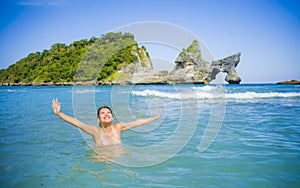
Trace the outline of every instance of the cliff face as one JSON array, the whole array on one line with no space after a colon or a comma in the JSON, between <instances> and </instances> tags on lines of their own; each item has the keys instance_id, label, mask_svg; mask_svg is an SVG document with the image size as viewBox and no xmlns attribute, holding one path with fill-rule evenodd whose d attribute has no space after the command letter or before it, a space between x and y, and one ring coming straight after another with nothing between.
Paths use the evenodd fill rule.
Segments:
<instances>
[{"instance_id":1,"label":"cliff face","mask_svg":"<svg viewBox=\"0 0 300 188\"><path fill-rule=\"evenodd\" d=\"M210 70L210 64L202 59L201 55L201 51L199 47L198 41L195 40L188 48L179 54L175 61L175 66L169 75L169 82L174 83L182 82L187 83L209 83L208 79L207 77Z\"/></svg>"},{"instance_id":2,"label":"cliff face","mask_svg":"<svg viewBox=\"0 0 300 188\"><path fill-rule=\"evenodd\" d=\"M198 41L195 40L187 49L182 51L176 59L175 61L175 65L172 71L163 71L156 73L153 70L151 61L148 56L139 57L137 62L128 66L123 70L119 73L127 75L125 79L121 79L115 80L111 83L113 84L175 84L194 83L207 84L214 80L219 72L223 72L227 73L225 80L230 84L239 84L241 80L237 73L235 68L239 64L241 52L216 61L208 62L202 59L201 51L199 47ZM143 54L146 52L142 52L139 54ZM144 63L149 62L151 63Z\"/></svg>"},{"instance_id":3,"label":"cliff face","mask_svg":"<svg viewBox=\"0 0 300 188\"><path fill-rule=\"evenodd\" d=\"M230 84L239 84L241 80L241 78L239 77L235 68L238 64L240 60L240 56L241 54L239 51L239 53L232 55L222 59L218 60L212 62L211 66L214 70L211 75L213 80L214 79L215 79L216 74L219 72L223 72L227 73L225 80L226 81Z\"/></svg>"},{"instance_id":4,"label":"cliff face","mask_svg":"<svg viewBox=\"0 0 300 188\"><path fill-rule=\"evenodd\" d=\"M241 80L237 73L235 67L239 64L241 52L234 55L226 57L226 58L214 61L210 63L206 61L201 58L201 52L197 41L193 41L191 45L187 50L180 53L175 62L175 67L170 73L171 78L173 82L183 81L189 83L203 83L207 84L214 80L219 72L224 72L228 74L224 80L231 84L238 84Z\"/></svg>"},{"instance_id":5,"label":"cliff face","mask_svg":"<svg viewBox=\"0 0 300 188\"><path fill-rule=\"evenodd\" d=\"M131 55L136 57L136 61L121 69L114 73L110 79L101 81L102 82L98 82L99 85L104 84L127 85L131 84L144 83L144 79L150 79L155 73L154 74L152 63L150 58L148 54L144 48L138 48L137 46L133 46L132 50Z\"/></svg>"}]
</instances>

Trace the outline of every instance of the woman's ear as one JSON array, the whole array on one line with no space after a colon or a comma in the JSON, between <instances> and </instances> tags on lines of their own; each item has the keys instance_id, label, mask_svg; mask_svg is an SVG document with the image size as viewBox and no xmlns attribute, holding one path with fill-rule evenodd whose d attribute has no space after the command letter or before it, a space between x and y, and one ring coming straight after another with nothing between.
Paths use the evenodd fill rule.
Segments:
<instances>
[{"instance_id":1,"label":"woman's ear","mask_svg":"<svg viewBox=\"0 0 300 188\"><path fill-rule=\"evenodd\" d=\"M98 122L100 122L99 116L97 119Z\"/></svg>"}]
</instances>

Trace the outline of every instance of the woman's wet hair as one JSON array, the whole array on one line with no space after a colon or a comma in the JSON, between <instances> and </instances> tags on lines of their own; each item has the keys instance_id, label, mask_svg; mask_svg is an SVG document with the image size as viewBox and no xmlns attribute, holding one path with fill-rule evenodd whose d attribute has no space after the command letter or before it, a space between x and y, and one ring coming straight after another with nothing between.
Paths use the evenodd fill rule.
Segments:
<instances>
[{"instance_id":1,"label":"woman's wet hair","mask_svg":"<svg viewBox=\"0 0 300 188\"><path fill-rule=\"evenodd\" d=\"M105 108L110 110L110 111L113 116L113 113L110 107L106 106L101 106L103 107L98 108L97 113L97 117L99 117L100 111Z\"/></svg>"}]
</instances>

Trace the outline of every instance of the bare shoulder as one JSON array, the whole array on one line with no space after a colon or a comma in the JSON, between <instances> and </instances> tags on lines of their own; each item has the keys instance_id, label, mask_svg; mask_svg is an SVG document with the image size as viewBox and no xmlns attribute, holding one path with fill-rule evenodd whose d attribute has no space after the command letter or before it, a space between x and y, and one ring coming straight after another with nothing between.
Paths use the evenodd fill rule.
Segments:
<instances>
[{"instance_id":1,"label":"bare shoulder","mask_svg":"<svg viewBox=\"0 0 300 188\"><path fill-rule=\"evenodd\" d=\"M101 134L102 130L101 127L96 126L92 126L92 124L90 127L91 131L91 135L96 136L102 135Z\"/></svg>"},{"instance_id":2,"label":"bare shoulder","mask_svg":"<svg viewBox=\"0 0 300 188\"><path fill-rule=\"evenodd\" d=\"M102 130L100 130L101 128L100 127L92 125L88 125L87 128L88 126L87 130L88 129L93 133L98 133L98 132Z\"/></svg>"},{"instance_id":3,"label":"bare shoulder","mask_svg":"<svg viewBox=\"0 0 300 188\"><path fill-rule=\"evenodd\" d=\"M122 123L118 122L118 123L113 124L114 129L118 130L119 131L123 130L122 129Z\"/></svg>"},{"instance_id":4,"label":"bare shoulder","mask_svg":"<svg viewBox=\"0 0 300 188\"><path fill-rule=\"evenodd\" d=\"M116 129L121 132L125 131L130 129L128 125L126 125L128 124L123 122L119 122L115 124Z\"/></svg>"}]
</instances>

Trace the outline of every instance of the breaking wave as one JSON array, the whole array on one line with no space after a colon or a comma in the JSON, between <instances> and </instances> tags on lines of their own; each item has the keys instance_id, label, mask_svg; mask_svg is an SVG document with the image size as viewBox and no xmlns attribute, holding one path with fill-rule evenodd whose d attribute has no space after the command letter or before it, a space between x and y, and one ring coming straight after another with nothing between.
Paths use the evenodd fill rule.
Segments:
<instances>
[{"instance_id":1,"label":"breaking wave","mask_svg":"<svg viewBox=\"0 0 300 188\"><path fill-rule=\"evenodd\" d=\"M195 91L197 92L187 93L176 93L164 92L155 90L151 90L147 89L142 91L132 91L132 94L138 96L142 96L146 97L149 96L165 98L176 99L223 99L221 98L228 99L235 99L239 100L248 99L255 99L276 98L283 98L296 97L300 97L300 93L296 92L289 92L285 93L281 92L269 92L265 93L249 92L228 93L216 92L209 92L212 90L207 90L207 92L202 92L208 88L203 89Z\"/></svg>"}]
</instances>

